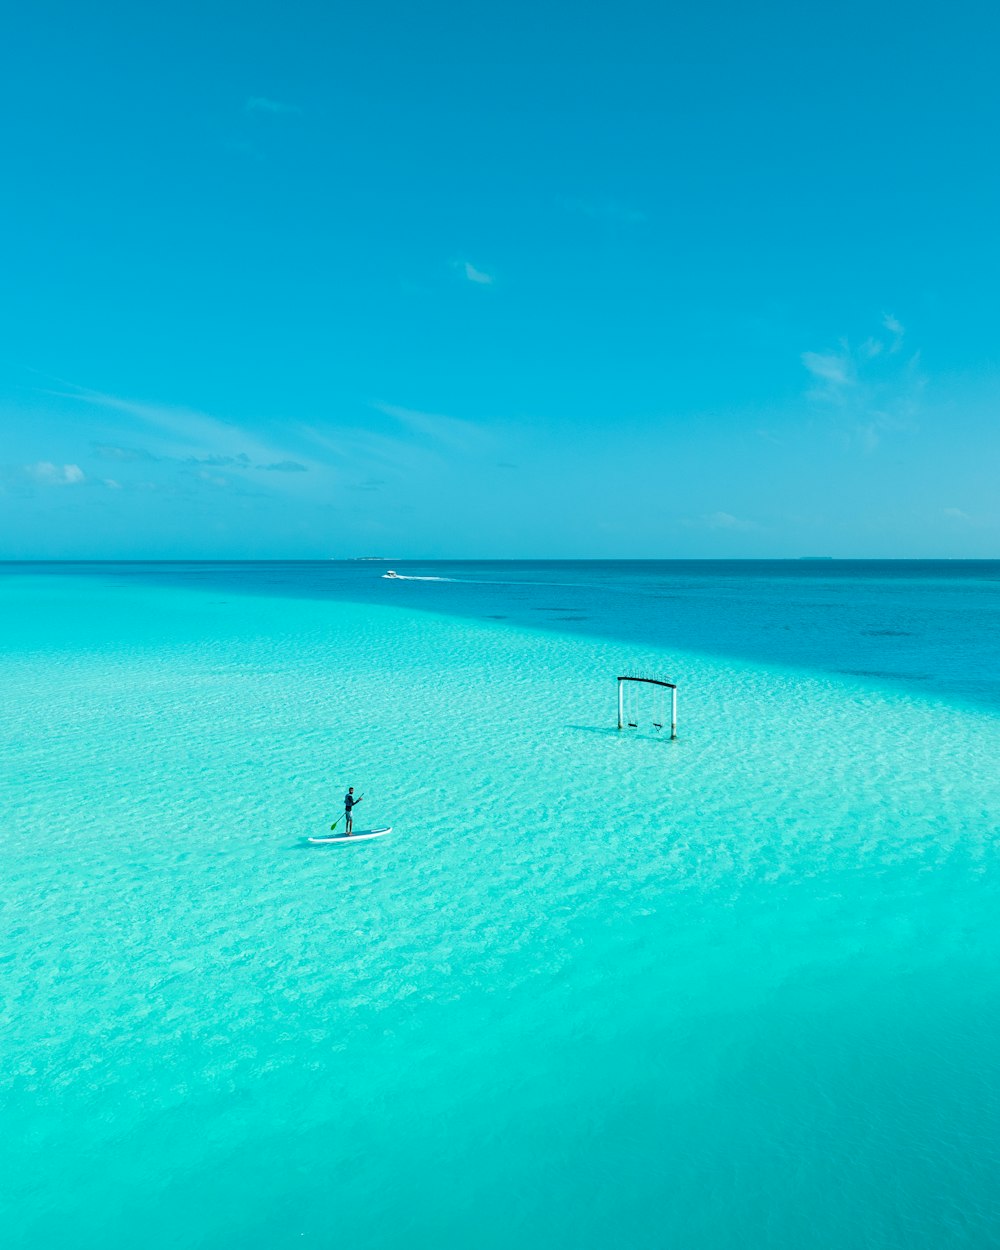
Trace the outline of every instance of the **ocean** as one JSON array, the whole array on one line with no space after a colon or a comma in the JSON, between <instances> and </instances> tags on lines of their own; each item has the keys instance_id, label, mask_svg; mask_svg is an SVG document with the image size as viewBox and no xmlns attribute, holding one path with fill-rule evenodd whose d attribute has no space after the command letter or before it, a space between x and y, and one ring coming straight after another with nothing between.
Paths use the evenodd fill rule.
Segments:
<instances>
[{"instance_id":1,"label":"ocean","mask_svg":"<svg viewBox=\"0 0 1000 1250\"><path fill-rule=\"evenodd\" d=\"M0 900L0 1222L6 1247L350 1247L354 1250L597 1248L995 1248L1000 1242L1000 875L1000 562L427 562L377 561L0 565L0 808L5 812ZM653 727L657 706L638 702L638 729L618 731L616 676L633 671L678 684L678 741ZM353 845L310 845L340 814L347 785L364 794L355 826L392 824L391 836Z\"/></svg>"}]
</instances>

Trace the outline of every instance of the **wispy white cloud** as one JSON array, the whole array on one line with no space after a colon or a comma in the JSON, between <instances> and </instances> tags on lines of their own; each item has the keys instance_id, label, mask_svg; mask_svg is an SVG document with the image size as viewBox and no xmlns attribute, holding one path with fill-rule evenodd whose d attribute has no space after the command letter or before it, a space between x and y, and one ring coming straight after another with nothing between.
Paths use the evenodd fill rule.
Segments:
<instances>
[{"instance_id":1,"label":"wispy white cloud","mask_svg":"<svg viewBox=\"0 0 1000 1250\"><path fill-rule=\"evenodd\" d=\"M481 285L491 285L495 282L492 275L475 267L470 262L466 261L462 263L462 269L467 280L473 283Z\"/></svg>"},{"instance_id":2,"label":"wispy white cloud","mask_svg":"<svg viewBox=\"0 0 1000 1250\"><path fill-rule=\"evenodd\" d=\"M866 423L862 422L858 423L854 431L854 437L864 451L870 453L875 451L881 442L881 429L875 420Z\"/></svg>"},{"instance_id":3,"label":"wispy white cloud","mask_svg":"<svg viewBox=\"0 0 1000 1250\"><path fill-rule=\"evenodd\" d=\"M31 478L43 484L60 486L77 484L85 481L85 475L82 469L76 464L70 464L58 465L52 462L41 461L25 466L25 471Z\"/></svg>"},{"instance_id":4,"label":"wispy white cloud","mask_svg":"<svg viewBox=\"0 0 1000 1250\"><path fill-rule=\"evenodd\" d=\"M969 514L963 510L956 507L947 507L942 510L942 515L952 520L956 520L968 524L974 524L974 518Z\"/></svg>"},{"instance_id":5,"label":"wispy white cloud","mask_svg":"<svg viewBox=\"0 0 1000 1250\"><path fill-rule=\"evenodd\" d=\"M432 463L433 456L425 446L416 446L413 441L372 429L353 426L334 426L303 423L296 427L303 437L329 454L342 469L350 472L360 466L375 468L387 474L411 474Z\"/></svg>"},{"instance_id":6,"label":"wispy white cloud","mask_svg":"<svg viewBox=\"0 0 1000 1250\"><path fill-rule=\"evenodd\" d=\"M158 461L175 461L183 464L221 467L250 472L258 465L268 465L295 459L283 448L272 444L242 426L187 407L144 402L76 386L67 391L50 392L100 409L123 414L140 422L155 432L154 450L107 442L93 444L95 452L103 458L121 462Z\"/></svg>"},{"instance_id":7,"label":"wispy white cloud","mask_svg":"<svg viewBox=\"0 0 1000 1250\"><path fill-rule=\"evenodd\" d=\"M185 459L184 463L192 465L204 465L218 468L225 467L229 468L248 469L254 467L251 459L244 451L235 455L217 454L212 454L200 456L190 456Z\"/></svg>"},{"instance_id":8,"label":"wispy white cloud","mask_svg":"<svg viewBox=\"0 0 1000 1250\"><path fill-rule=\"evenodd\" d=\"M848 385L853 381L851 360L846 352L841 354L806 351L801 354L802 362L808 371L817 379L837 385Z\"/></svg>"},{"instance_id":9,"label":"wispy white cloud","mask_svg":"<svg viewBox=\"0 0 1000 1250\"><path fill-rule=\"evenodd\" d=\"M91 445L95 453L102 458L126 463L141 462L171 462L188 465L202 465L219 468L256 469L271 472L309 472L308 466L296 460L288 459L266 463L255 463L247 453L227 454L190 455L185 457L157 456L147 450L96 443Z\"/></svg>"},{"instance_id":10,"label":"wispy white cloud","mask_svg":"<svg viewBox=\"0 0 1000 1250\"><path fill-rule=\"evenodd\" d=\"M919 371L919 352L904 358L896 356L906 331L895 316L883 314L882 327L893 336L887 353L882 339L870 335L855 349L845 338L836 350L802 352L801 361L814 382L807 397L835 412L846 442L869 455L877 449L887 434L912 430L924 381Z\"/></svg>"},{"instance_id":11,"label":"wispy white cloud","mask_svg":"<svg viewBox=\"0 0 1000 1250\"><path fill-rule=\"evenodd\" d=\"M704 519L707 526L712 529L722 529L747 530L755 528L754 523L738 517L724 511L717 511L707 515Z\"/></svg>"},{"instance_id":12,"label":"wispy white cloud","mask_svg":"<svg viewBox=\"0 0 1000 1250\"><path fill-rule=\"evenodd\" d=\"M884 345L881 340L875 338L871 336L864 341L861 347L861 354L867 359L872 359L881 354L884 349Z\"/></svg>"},{"instance_id":13,"label":"wispy white cloud","mask_svg":"<svg viewBox=\"0 0 1000 1250\"><path fill-rule=\"evenodd\" d=\"M286 422L280 431L282 442L272 441L268 431L257 432L240 425L188 407L140 401L63 382L64 390L43 392L89 406L102 418L101 437L90 445L95 456L114 464L115 479L132 469L154 479L148 489L180 492L226 487L236 496L287 497L304 502L311 498L328 499L337 474L328 457L300 455L301 439L282 445L293 428ZM136 490L140 484L130 476L120 478L126 490Z\"/></svg>"},{"instance_id":14,"label":"wispy white cloud","mask_svg":"<svg viewBox=\"0 0 1000 1250\"><path fill-rule=\"evenodd\" d=\"M842 340L837 351L806 351L801 354L801 361L813 377L833 388L851 387L859 384L862 364L880 357L885 349L885 343L880 339L869 335L857 350L853 350L847 340ZM900 349L905 332L904 328L897 318L890 314L882 314L882 325L893 337L888 351L893 354Z\"/></svg>"},{"instance_id":15,"label":"wispy white cloud","mask_svg":"<svg viewBox=\"0 0 1000 1250\"><path fill-rule=\"evenodd\" d=\"M245 105L245 111L250 114L279 115L301 115L302 110L299 106L261 96L247 98Z\"/></svg>"},{"instance_id":16,"label":"wispy white cloud","mask_svg":"<svg viewBox=\"0 0 1000 1250\"><path fill-rule=\"evenodd\" d=\"M126 463L146 461L153 461L157 458L146 450L98 443L92 443L91 446L96 455L103 459L113 460Z\"/></svg>"},{"instance_id":17,"label":"wispy white cloud","mask_svg":"<svg viewBox=\"0 0 1000 1250\"><path fill-rule=\"evenodd\" d=\"M372 408L400 422L410 431L438 443L463 451L472 451L481 447L487 439L486 433L481 426L464 419L412 409L382 402L373 402Z\"/></svg>"},{"instance_id":18,"label":"wispy white cloud","mask_svg":"<svg viewBox=\"0 0 1000 1250\"><path fill-rule=\"evenodd\" d=\"M755 522L738 517L726 511L717 511L694 518L686 518L680 523L687 528L693 528L715 530L744 531L752 531L760 528Z\"/></svg>"},{"instance_id":19,"label":"wispy white cloud","mask_svg":"<svg viewBox=\"0 0 1000 1250\"><path fill-rule=\"evenodd\" d=\"M460 471L463 466L478 466L496 457L496 439L493 430L468 420L379 401L371 401L368 420L361 424L349 425L317 423L297 426L300 434L322 449L331 457L339 479L346 488L371 490L387 482L408 491L415 483L432 481L442 472ZM390 420L375 419L375 412Z\"/></svg>"}]
</instances>

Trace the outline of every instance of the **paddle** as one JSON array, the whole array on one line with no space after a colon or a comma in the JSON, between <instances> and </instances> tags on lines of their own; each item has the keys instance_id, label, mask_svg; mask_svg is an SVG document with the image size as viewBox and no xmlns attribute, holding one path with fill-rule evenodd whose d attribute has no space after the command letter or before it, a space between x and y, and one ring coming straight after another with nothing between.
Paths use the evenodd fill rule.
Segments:
<instances>
[{"instance_id":1,"label":"paddle","mask_svg":"<svg viewBox=\"0 0 1000 1250\"><path fill-rule=\"evenodd\" d=\"M331 831L336 829L337 825L345 818L342 816L330 826ZM354 802L355 807L359 803L364 796L362 793ZM345 814L346 817L346 811Z\"/></svg>"}]
</instances>

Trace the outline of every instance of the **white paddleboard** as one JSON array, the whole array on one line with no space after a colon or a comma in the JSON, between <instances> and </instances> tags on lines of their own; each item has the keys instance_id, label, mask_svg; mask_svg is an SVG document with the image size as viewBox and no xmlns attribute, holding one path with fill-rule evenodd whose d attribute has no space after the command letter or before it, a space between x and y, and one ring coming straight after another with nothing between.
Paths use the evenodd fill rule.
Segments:
<instances>
[{"instance_id":1,"label":"white paddleboard","mask_svg":"<svg viewBox=\"0 0 1000 1250\"><path fill-rule=\"evenodd\" d=\"M308 842L324 844L328 843L351 842L365 840L386 835L392 831L392 827L386 827L375 829L358 831L351 834L340 833L319 837L310 837Z\"/></svg>"}]
</instances>

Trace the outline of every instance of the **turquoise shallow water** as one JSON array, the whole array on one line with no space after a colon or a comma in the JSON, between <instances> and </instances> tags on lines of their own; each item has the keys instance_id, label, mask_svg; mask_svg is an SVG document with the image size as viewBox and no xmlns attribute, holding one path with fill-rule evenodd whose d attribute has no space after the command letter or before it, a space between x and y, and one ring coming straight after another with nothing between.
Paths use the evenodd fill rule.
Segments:
<instances>
[{"instance_id":1,"label":"turquoise shallow water","mask_svg":"<svg viewBox=\"0 0 1000 1250\"><path fill-rule=\"evenodd\" d=\"M599 589L590 594L591 622L559 622L554 599L540 629L523 623L534 603L507 588L407 601L354 581L283 587L203 569L196 577L104 569L79 575L11 573L0 581L4 829L0 1170L6 1243L19 1246L473 1247L992 1247L1000 1243L999 1162L1000 889L997 872L999 717L976 686L977 658L928 641L915 671L943 675L938 685L844 674L837 642L808 644L827 664L760 659L766 623L781 613L773 589L758 588L741 646L681 647L664 632L604 628ZM680 682L680 742L615 731L615 671L637 665ZM867 593L880 637L911 648L937 590L913 583ZM395 825L391 838L352 847L308 847L303 836L330 823L346 783L367 791L358 819ZM974 578L984 612L998 607Z\"/></svg>"}]
</instances>

